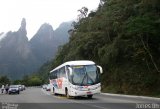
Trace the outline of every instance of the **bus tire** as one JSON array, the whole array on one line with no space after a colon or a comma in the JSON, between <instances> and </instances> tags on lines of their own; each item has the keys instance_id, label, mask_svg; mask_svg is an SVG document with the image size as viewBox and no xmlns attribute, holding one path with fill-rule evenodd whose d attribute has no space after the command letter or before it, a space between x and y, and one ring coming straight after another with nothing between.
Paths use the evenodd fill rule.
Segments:
<instances>
[{"instance_id":1,"label":"bus tire","mask_svg":"<svg viewBox=\"0 0 160 109\"><path fill-rule=\"evenodd\" d=\"M86 96L90 99L92 99L93 95L88 95Z\"/></svg>"},{"instance_id":2,"label":"bus tire","mask_svg":"<svg viewBox=\"0 0 160 109\"><path fill-rule=\"evenodd\" d=\"M71 98L68 92L68 89L66 87L65 92L66 96L69 100Z\"/></svg>"}]
</instances>

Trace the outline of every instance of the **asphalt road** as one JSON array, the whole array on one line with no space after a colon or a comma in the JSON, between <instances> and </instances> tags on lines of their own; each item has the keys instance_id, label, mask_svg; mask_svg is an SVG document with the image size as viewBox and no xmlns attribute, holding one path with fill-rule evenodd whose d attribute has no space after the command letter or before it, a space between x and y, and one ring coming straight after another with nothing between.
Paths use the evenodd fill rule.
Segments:
<instances>
[{"instance_id":1,"label":"asphalt road","mask_svg":"<svg viewBox=\"0 0 160 109\"><path fill-rule=\"evenodd\" d=\"M0 104L0 109L160 109L160 100L158 99L152 99L136 97L132 97L118 96L110 95L98 94L93 96L93 99L89 99L85 97L68 99L64 96L61 95L55 96L44 90L40 88L27 88L26 90L21 92L19 95L15 94L11 95L5 94L0 94L0 100L1 106Z\"/></svg>"}]
</instances>

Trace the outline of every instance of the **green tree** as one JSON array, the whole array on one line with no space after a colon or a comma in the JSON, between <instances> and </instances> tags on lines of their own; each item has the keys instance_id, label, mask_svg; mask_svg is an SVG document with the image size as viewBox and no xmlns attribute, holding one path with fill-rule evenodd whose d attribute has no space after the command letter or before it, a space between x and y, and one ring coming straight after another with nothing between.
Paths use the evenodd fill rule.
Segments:
<instances>
[{"instance_id":1,"label":"green tree","mask_svg":"<svg viewBox=\"0 0 160 109\"><path fill-rule=\"evenodd\" d=\"M77 16L79 16L79 19L86 18L87 17L88 9L87 7L83 7L77 11L81 12L79 13L81 14Z\"/></svg>"},{"instance_id":2,"label":"green tree","mask_svg":"<svg viewBox=\"0 0 160 109\"><path fill-rule=\"evenodd\" d=\"M0 85L1 85L4 84L2 85L9 84L10 84L10 79L6 76L1 76L0 79Z\"/></svg>"},{"instance_id":3,"label":"green tree","mask_svg":"<svg viewBox=\"0 0 160 109\"><path fill-rule=\"evenodd\" d=\"M13 84L17 85L22 84L22 80L17 80L13 81Z\"/></svg>"},{"instance_id":4,"label":"green tree","mask_svg":"<svg viewBox=\"0 0 160 109\"><path fill-rule=\"evenodd\" d=\"M29 79L28 84L29 82L29 86L38 86L42 85L42 80L37 76L33 76Z\"/></svg>"},{"instance_id":5,"label":"green tree","mask_svg":"<svg viewBox=\"0 0 160 109\"><path fill-rule=\"evenodd\" d=\"M27 85L25 86L29 86L29 78L30 80L29 76L25 75L27 76L24 76L22 80L22 84Z\"/></svg>"}]
</instances>

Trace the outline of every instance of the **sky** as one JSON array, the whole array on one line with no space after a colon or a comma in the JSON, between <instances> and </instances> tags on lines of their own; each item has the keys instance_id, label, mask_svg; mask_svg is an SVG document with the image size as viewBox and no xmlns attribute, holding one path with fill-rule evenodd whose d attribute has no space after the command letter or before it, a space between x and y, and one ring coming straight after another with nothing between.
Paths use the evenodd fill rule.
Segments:
<instances>
[{"instance_id":1,"label":"sky","mask_svg":"<svg viewBox=\"0 0 160 109\"><path fill-rule=\"evenodd\" d=\"M100 0L0 0L0 32L17 31L19 28L20 27L22 18L25 18L26 20L27 26L26 24L27 32L27 37L30 39L35 34L42 24L47 23L51 24L54 30L63 22L67 22L72 20L76 20L77 16L79 13L77 10L82 8L84 6L88 8L90 10L89 11L97 9L97 8L99 4Z\"/></svg>"}]
</instances>

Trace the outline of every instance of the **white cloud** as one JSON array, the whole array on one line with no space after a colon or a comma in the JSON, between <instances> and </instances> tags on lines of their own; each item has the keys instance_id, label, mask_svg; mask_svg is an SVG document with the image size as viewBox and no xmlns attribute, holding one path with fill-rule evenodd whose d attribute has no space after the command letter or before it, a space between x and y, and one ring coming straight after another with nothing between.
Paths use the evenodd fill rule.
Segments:
<instances>
[{"instance_id":1,"label":"white cloud","mask_svg":"<svg viewBox=\"0 0 160 109\"><path fill-rule=\"evenodd\" d=\"M1 13L0 22L0 32L6 32L10 30L15 31L17 31L20 26L20 25L22 18L26 18L27 26L27 31L29 39L36 33L40 26L42 24L46 22L51 24L52 25L54 29L56 29L60 23L71 20L76 19L76 18L78 14L77 10L84 6L85 6L90 10L97 8L99 3L99 0L0 0L0 15Z\"/></svg>"}]
</instances>

